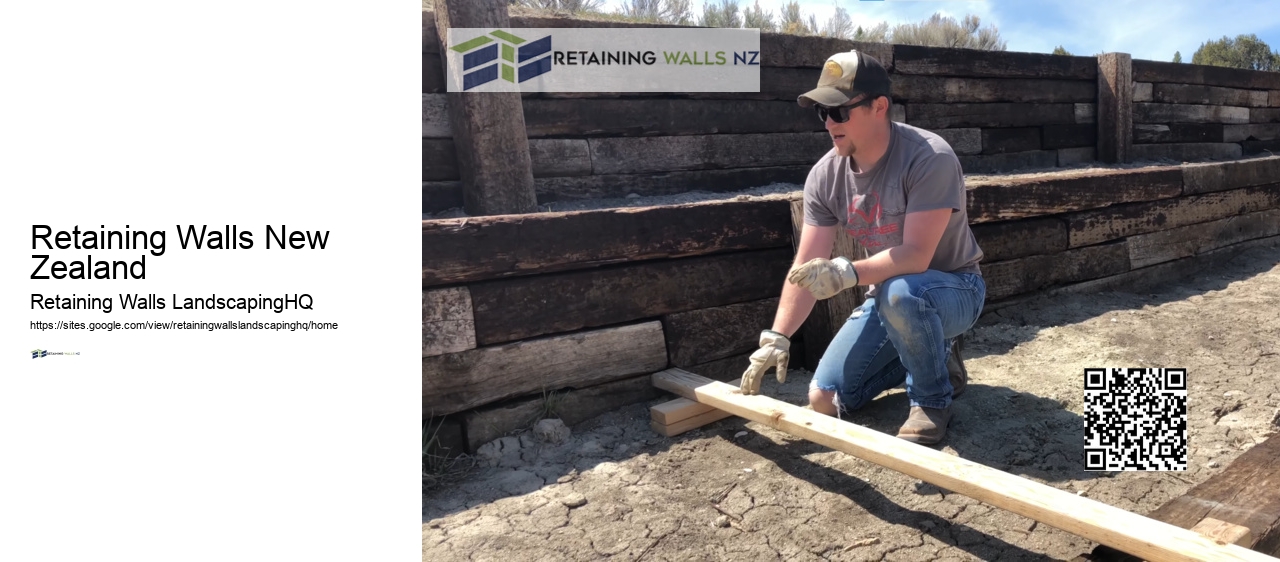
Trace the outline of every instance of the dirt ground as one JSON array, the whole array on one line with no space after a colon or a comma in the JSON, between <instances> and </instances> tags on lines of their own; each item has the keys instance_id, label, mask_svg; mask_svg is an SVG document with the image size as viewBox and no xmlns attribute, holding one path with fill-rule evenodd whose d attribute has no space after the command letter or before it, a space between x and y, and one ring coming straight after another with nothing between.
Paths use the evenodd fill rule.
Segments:
<instances>
[{"instance_id":1,"label":"dirt ground","mask_svg":"<svg viewBox=\"0 0 1280 562\"><path fill-rule=\"evenodd\" d=\"M573 427L570 439L558 446L527 435L503 438L476 467L424 492L423 561L506 560L1063 560L1089 551L1094 545L1087 540L741 418L731 418L668 440L650 431L648 407L658 401L625 408ZM940 450L1137 513L1146 513L1223 469L1240 454L1280 428L1280 248L1274 244L1247 251L1220 268L1141 294L1111 292L1034 300L987 314L968 336L965 359L971 378L968 392L955 401L955 418ZM1120 366L1184 367L1188 369L1190 457L1186 472L1087 472L1083 470L1083 368ZM848 420L892 435L908 413L902 389L882 396ZM793 369L785 386L766 377L765 393L789 402L803 404L811 373Z\"/></svg>"}]
</instances>

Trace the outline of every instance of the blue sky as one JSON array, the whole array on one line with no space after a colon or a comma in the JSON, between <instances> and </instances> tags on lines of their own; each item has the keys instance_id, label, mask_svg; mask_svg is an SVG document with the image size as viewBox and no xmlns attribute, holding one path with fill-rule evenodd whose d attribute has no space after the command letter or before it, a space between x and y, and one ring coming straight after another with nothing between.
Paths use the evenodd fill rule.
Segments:
<instances>
[{"instance_id":1,"label":"blue sky","mask_svg":"<svg viewBox=\"0 0 1280 562\"><path fill-rule=\"evenodd\" d=\"M833 14L836 6L846 8L857 25L869 26L885 20L890 24L917 22L936 12L960 18L967 14L978 15L984 24L990 23L997 26L1011 51L1050 52L1057 44L1078 55L1091 55L1098 52L1126 52L1139 59L1169 61L1176 51L1181 51L1185 62L1190 62L1191 54L1206 40L1252 33L1257 35L1275 50L1280 51L1280 1L1202 0L1168 2L1120 0L1047 0L1035 1L999 0L977 1L953 0L886 0L882 1L826 0L800 0L803 13L817 15L820 22ZM784 0L760 0L761 7L777 14ZM623 0L605 0L606 9L620 6ZM703 0L693 0L695 14L700 14ZM755 1L739 0L743 8Z\"/></svg>"}]
</instances>

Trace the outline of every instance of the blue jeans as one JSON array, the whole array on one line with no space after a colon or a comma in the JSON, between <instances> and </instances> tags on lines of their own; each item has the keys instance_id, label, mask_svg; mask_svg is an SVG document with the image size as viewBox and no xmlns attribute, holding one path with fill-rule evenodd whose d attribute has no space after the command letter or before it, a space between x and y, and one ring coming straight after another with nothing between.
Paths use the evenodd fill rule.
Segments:
<instances>
[{"instance_id":1,"label":"blue jeans","mask_svg":"<svg viewBox=\"0 0 1280 562\"><path fill-rule=\"evenodd\" d=\"M984 304L986 285L980 274L927 270L922 273L894 277L878 286L878 296L868 298L855 310L833 339L820 361L810 387L835 392L839 409L846 412L861 408L884 391L905 383L910 405L944 409L951 403L952 393L946 363L952 339L966 331L976 323Z\"/></svg>"}]
</instances>

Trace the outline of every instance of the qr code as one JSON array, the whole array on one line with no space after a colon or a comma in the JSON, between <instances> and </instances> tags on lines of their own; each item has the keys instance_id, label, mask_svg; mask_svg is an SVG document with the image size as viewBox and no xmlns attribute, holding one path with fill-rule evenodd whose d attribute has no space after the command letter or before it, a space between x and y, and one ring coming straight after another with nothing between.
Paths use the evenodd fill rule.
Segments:
<instances>
[{"instance_id":1,"label":"qr code","mask_svg":"<svg viewBox=\"0 0 1280 562\"><path fill-rule=\"evenodd\" d=\"M1187 466L1187 385L1185 369L1163 368L1085 368L1084 412L1085 416L1085 469L1091 471L1164 470L1185 471Z\"/></svg>"}]
</instances>

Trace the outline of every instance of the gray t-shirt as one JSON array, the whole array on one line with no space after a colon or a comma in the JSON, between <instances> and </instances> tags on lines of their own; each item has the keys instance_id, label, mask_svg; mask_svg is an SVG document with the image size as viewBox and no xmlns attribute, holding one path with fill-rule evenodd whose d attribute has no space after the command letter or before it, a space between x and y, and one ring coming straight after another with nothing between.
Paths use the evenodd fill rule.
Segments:
<instances>
[{"instance_id":1,"label":"gray t-shirt","mask_svg":"<svg viewBox=\"0 0 1280 562\"><path fill-rule=\"evenodd\" d=\"M816 226L841 226L871 255L901 244L906 213L952 208L952 214L928 268L948 272L981 273L978 264L983 255L968 224L965 189L960 162L947 142L934 133L902 123L892 122L888 151L878 163L862 173L854 173L852 158L838 156L833 148L813 166L804 188L804 223ZM868 294L874 296L876 292L874 285ZM845 256L856 260L861 256Z\"/></svg>"}]
</instances>

